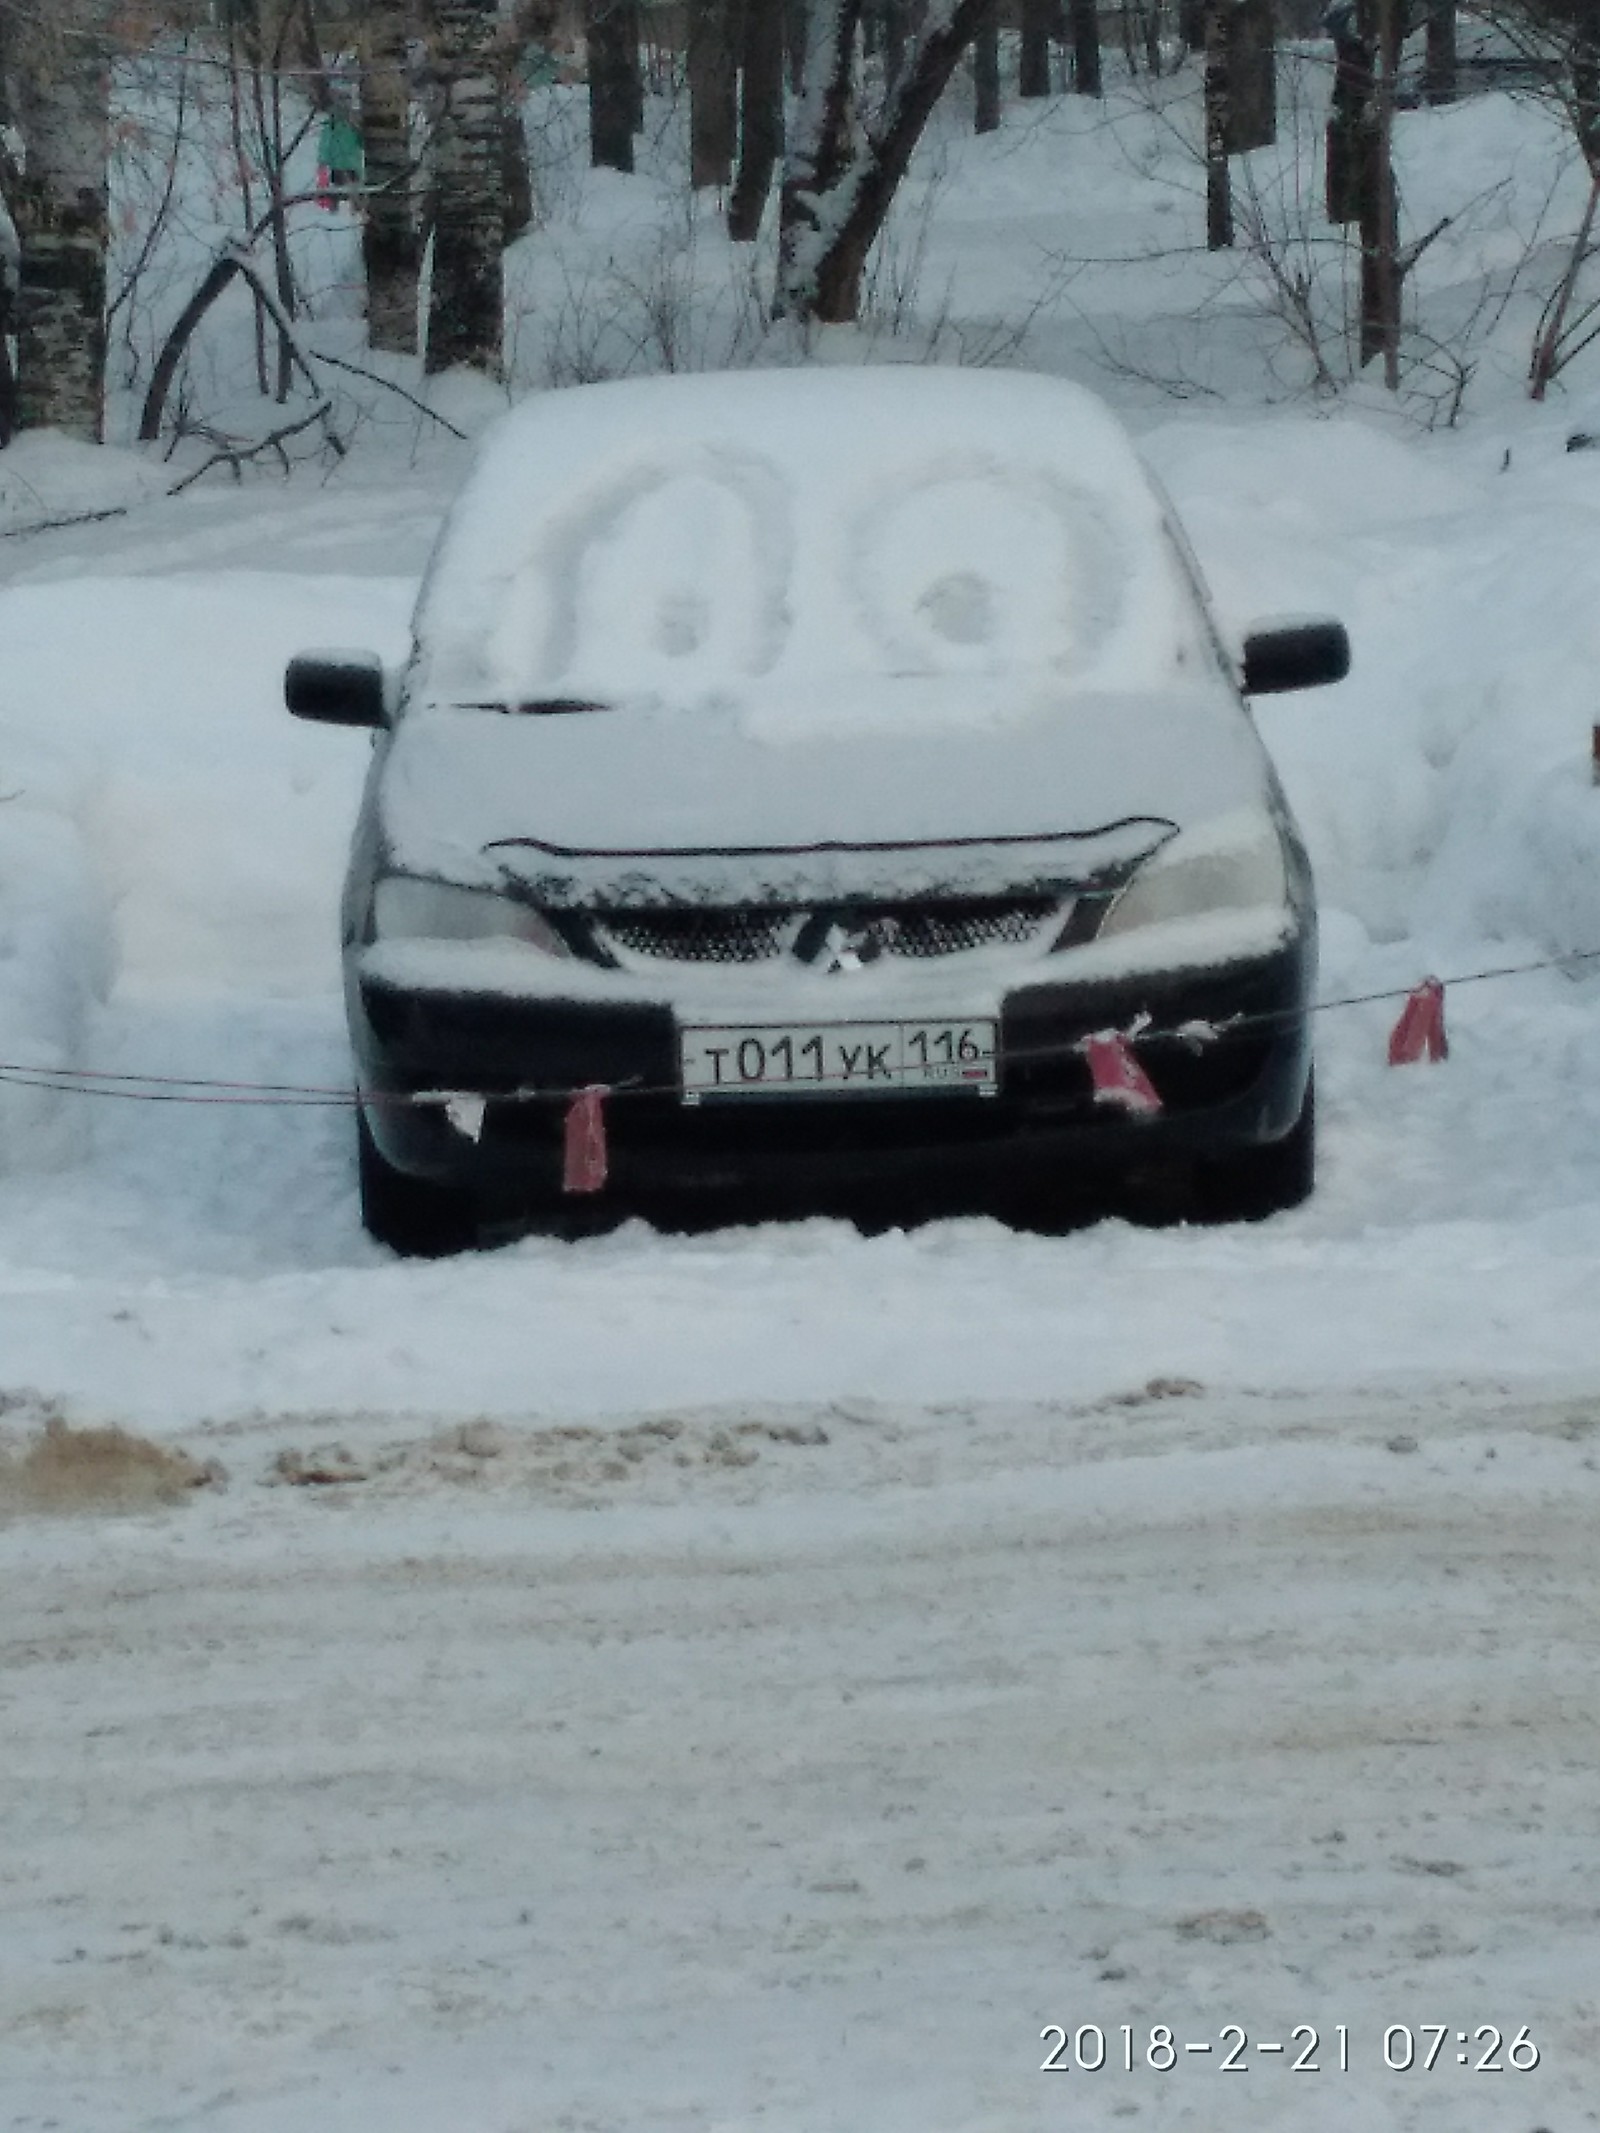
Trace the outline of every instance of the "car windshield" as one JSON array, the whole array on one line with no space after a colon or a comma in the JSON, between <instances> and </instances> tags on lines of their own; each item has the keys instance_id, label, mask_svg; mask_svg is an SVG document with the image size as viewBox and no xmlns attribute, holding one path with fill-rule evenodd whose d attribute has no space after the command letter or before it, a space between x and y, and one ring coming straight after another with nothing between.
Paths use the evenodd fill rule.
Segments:
<instances>
[{"instance_id":1,"label":"car windshield","mask_svg":"<svg viewBox=\"0 0 1600 2133\"><path fill-rule=\"evenodd\" d=\"M1164 535L1162 506L1122 431L1096 402L1055 380L967 374L865 371L765 378L673 379L594 389L577 410L532 404L506 421L450 517L418 606L416 701L544 712L600 705L756 715L771 733L1014 724L1062 695L1174 687L1202 673L1204 636L1191 589Z\"/></svg>"}]
</instances>

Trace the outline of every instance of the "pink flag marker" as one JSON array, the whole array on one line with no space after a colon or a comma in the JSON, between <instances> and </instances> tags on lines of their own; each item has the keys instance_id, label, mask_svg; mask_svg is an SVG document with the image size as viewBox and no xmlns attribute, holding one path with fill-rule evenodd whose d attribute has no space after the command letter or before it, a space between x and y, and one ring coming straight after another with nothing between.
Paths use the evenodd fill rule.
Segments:
<instances>
[{"instance_id":1,"label":"pink flag marker","mask_svg":"<svg viewBox=\"0 0 1600 2133\"><path fill-rule=\"evenodd\" d=\"M1085 1037L1080 1044L1089 1066L1096 1103L1112 1104L1138 1115L1155 1115L1163 1109L1161 1098L1132 1051L1129 1040L1123 1033L1107 1030Z\"/></svg>"},{"instance_id":2,"label":"pink flag marker","mask_svg":"<svg viewBox=\"0 0 1600 2133\"><path fill-rule=\"evenodd\" d=\"M1428 1061L1437 1062L1448 1058L1449 1049L1445 1026L1443 983L1435 977L1429 977L1415 988L1407 998L1389 1039L1387 1060L1391 1066Z\"/></svg>"},{"instance_id":3,"label":"pink flag marker","mask_svg":"<svg viewBox=\"0 0 1600 2133\"><path fill-rule=\"evenodd\" d=\"M589 1194L601 1191L607 1180L609 1163L604 1103L609 1091L605 1085L592 1085L574 1092L569 1102L564 1125L563 1191L568 1194Z\"/></svg>"}]
</instances>

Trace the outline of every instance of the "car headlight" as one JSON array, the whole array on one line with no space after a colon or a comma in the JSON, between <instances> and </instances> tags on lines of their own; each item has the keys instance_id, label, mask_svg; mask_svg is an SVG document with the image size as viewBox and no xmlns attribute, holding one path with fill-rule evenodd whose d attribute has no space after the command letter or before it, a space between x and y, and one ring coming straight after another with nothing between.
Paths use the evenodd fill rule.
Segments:
<instances>
[{"instance_id":1,"label":"car headlight","mask_svg":"<svg viewBox=\"0 0 1600 2133\"><path fill-rule=\"evenodd\" d=\"M475 941L489 939L517 940L555 957L571 953L547 920L533 908L499 892L474 890L420 877L389 875L378 881L373 901L373 936L377 940Z\"/></svg>"},{"instance_id":2,"label":"car headlight","mask_svg":"<svg viewBox=\"0 0 1600 2133\"><path fill-rule=\"evenodd\" d=\"M1260 820L1238 835L1202 832L1176 838L1139 872L1115 900L1097 936L1101 940L1156 924L1227 910L1285 906L1289 896L1282 845L1270 820Z\"/></svg>"}]
</instances>

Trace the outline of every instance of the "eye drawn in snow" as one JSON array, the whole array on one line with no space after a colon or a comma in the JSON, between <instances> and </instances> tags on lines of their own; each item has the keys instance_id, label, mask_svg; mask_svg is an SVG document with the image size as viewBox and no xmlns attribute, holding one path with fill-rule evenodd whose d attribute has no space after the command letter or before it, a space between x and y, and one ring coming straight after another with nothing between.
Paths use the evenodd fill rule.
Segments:
<instances>
[{"instance_id":1,"label":"eye drawn in snow","mask_svg":"<svg viewBox=\"0 0 1600 2133\"><path fill-rule=\"evenodd\" d=\"M655 642L658 649L669 657L684 657L697 652L705 642L710 630L712 620L710 603L704 593L696 588L686 586L664 590L658 602L655 631Z\"/></svg>"},{"instance_id":2,"label":"eye drawn in snow","mask_svg":"<svg viewBox=\"0 0 1600 2133\"><path fill-rule=\"evenodd\" d=\"M993 585L984 576L971 571L950 573L929 586L916 604L934 630L952 644L980 644L990 642L997 628Z\"/></svg>"},{"instance_id":3,"label":"eye drawn in snow","mask_svg":"<svg viewBox=\"0 0 1600 2133\"><path fill-rule=\"evenodd\" d=\"M1063 672L1082 668L1115 625L1121 600L1116 562L1120 545L1102 502L1065 481L985 455L969 455L914 469L884 484L861 509L841 554L858 619L894 672L909 674Z\"/></svg>"},{"instance_id":4,"label":"eye drawn in snow","mask_svg":"<svg viewBox=\"0 0 1600 2133\"><path fill-rule=\"evenodd\" d=\"M541 527L538 545L505 604L491 660L494 669L538 676L567 691L614 699L619 693L673 695L728 679L760 676L777 661L787 636L794 542L789 486L778 469L753 453L692 448L629 463L586 489Z\"/></svg>"}]
</instances>

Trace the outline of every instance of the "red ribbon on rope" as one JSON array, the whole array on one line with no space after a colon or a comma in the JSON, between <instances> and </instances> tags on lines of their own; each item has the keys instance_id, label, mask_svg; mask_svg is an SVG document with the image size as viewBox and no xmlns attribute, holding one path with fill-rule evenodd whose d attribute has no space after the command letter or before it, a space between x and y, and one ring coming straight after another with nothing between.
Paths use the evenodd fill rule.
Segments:
<instances>
[{"instance_id":1,"label":"red ribbon on rope","mask_svg":"<svg viewBox=\"0 0 1600 2133\"><path fill-rule=\"evenodd\" d=\"M1429 977L1414 989L1407 998L1389 1039L1388 1062L1392 1066L1419 1062L1425 1058L1431 1063L1448 1059L1449 1049L1444 1016L1444 984L1435 977Z\"/></svg>"},{"instance_id":2,"label":"red ribbon on rope","mask_svg":"<svg viewBox=\"0 0 1600 2133\"><path fill-rule=\"evenodd\" d=\"M1087 1036L1080 1043L1091 1073L1095 1103L1113 1104L1135 1115L1155 1115L1163 1109L1161 1098L1132 1051L1128 1038L1121 1032L1110 1030Z\"/></svg>"},{"instance_id":3,"label":"red ribbon on rope","mask_svg":"<svg viewBox=\"0 0 1600 2133\"><path fill-rule=\"evenodd\" d=\"M591 1085L573 1093L565 1116L564 1141L563 1193L589 1194L601 1191L607 1181L609 1162L604 1102L610 1092L606 1085Z\"/></svg>"}]
</instances>

